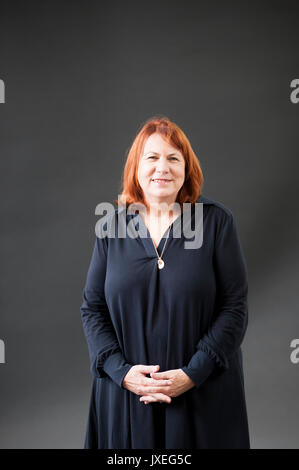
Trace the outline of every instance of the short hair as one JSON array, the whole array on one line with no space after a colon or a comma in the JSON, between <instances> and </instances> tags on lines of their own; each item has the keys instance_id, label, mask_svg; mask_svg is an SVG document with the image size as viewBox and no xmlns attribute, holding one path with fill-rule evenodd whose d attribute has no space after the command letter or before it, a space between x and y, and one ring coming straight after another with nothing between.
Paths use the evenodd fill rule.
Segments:
<instances>
[{"instance_id":1,"label":"short hair","mask_svg":"<svg viewBox=\"0 0 299 470\"><path fill-rule=\"evenodd\" d=\"M120 201L122 205L127 205L141 203L148 208L143 191L138 181L138 166L146 141L150 135L157 133L171 145L181 152L185 161L185 179L183 184L178 193L176 200L182 208L182 204L186 202L194 204L201 194L202 187L204 179L199 161L193 150L187 137L180 127L165 116L154 116L146 120L138 132L131 146L128 151L121 182L121 190ZM118 201L113 201L118 205Z\"/></svg>"}]
</instances>

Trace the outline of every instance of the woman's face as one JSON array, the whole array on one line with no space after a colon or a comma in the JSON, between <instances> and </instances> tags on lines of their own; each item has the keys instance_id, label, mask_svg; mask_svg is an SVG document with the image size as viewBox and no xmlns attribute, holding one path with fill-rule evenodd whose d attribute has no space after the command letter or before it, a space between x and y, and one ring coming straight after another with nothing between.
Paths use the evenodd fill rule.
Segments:
<instances>
[{"instance_id":1,"label":"woman's face","mask_svg":"<svg viewBox=\"0 0 299 470\"><path fill-rule=\"evenodd\" d=\"M185 180L185 161L181 152L166 142L158 133L154 133L149 137L145 143L143 154L141 155L138 168L138 180L148 203L154 202L155 203L165 202L171 204L176 201L177 195Z\"/></svg>"}]
</instances>

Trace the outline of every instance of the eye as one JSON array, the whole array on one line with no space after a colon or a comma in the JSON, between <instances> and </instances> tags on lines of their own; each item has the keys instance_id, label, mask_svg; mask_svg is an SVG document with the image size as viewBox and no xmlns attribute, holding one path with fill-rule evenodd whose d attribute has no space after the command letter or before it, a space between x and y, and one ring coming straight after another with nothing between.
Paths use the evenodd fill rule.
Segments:
<instances>
[{"instance_id":1,"label":"eye","mask_svg":"<svg viewBox=\"0 0 299 470\"><path fill-rule=\"evenodd\" d=\"M176 157L172 157L170 158L178 161L178 158Z\"/></svg>"},{"instance_id":2,"label":"eye","mask_svg":"<svg viewBox=\"0 0 299 470\"><path fill-rule=\"evenodd\" d=\"M150 156L148 157L149 159L154 158L158 158L155 156Z\"/></svg>"}]
</instances>

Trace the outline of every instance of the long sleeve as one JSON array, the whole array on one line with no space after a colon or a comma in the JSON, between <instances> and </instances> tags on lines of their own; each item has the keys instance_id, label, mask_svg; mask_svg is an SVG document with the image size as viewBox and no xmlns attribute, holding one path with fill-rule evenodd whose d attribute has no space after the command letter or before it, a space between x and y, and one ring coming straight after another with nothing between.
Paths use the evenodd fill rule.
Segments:
<instances>
[{"instance_id":1,"label":"long sleeve","mask_svg":"<svg viewBox=\"0 0 299 470\"><path fill-rule=\"evenodd\" d=\"M80 309L83 327L88 346L91 365L90 369L92 374L97 378L101 378L109 376L114 382L122 388L122 382L124 377L133 365L127 363L121 351L111 319L104 292L107 258L107 247L105 238L96 237L96 239L88 272L85 287L83 291L83 302Z\"/></svg>"},{"instance_id":2,"label":"long sleeve","mask_svg":"<svg viewBox=\"0 0 299 470\"><path fill-rule=\"evenodd\" d=\"M231 212L221 211L222 215L217 229L213 259L216 278L217 292L217 309L216 316L205 335L201 338L196 346L196 351L187 366L182 367L183 371L193 380L197 388L202 384L216 367L228 370L230 358L236 353L242 342L248 325L248 307L247 303L248 283L247 269L234 218Z\"/></svg>"}]
</instances>

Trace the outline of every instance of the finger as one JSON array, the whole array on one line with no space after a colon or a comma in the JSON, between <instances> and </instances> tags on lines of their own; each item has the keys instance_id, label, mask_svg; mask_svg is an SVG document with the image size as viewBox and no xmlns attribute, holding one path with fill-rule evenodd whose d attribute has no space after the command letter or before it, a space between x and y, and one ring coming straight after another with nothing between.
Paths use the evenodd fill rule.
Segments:
<instances>
[{"instance_id":1,"label":"finger","mask_svg":"<svg viewBox=\"0 0 299 470\"><path fill-rule=\"evenodd\" d=\"M172 384L171 380L162 380L161 378L157 384L157 380L153 378L146 378L144 382L141 384L148 386L148 385L155 386L171 385Z\"/></svg>"},{"instance_id":2,"label":"finger","mask_svg":"<svg viewBox=\"0 0 299 470\"><path fill-rule=\"evenodd\" d=\"M168 396L162 393L156 393L151 396L153 396L159 400L163 402L170 403L171 401L171 397Z\"/></svg>"},{"instance_id":3,"label":"finger","mask_svg":"<svg viewBox=\"0 0 299 470\"><path fill-rule=\"evenodd\" d=\"M147 404L153 402L159 402L159 400L153 396L151 395L147 395L149 396L144 396L142 400L139 401L146 403L144 404Z\"/></svg>"},{"instance_id":4,"label":"finger","mask_svg":"<svg viewBox=\"0 0 299 470\"><path fill-rule=\"evenodd\" d=\"M168 385L163 387L159 386L155 386L157 387L150 386L146 387L146 386L141 387L141 391L140 395L150 394L155 393L161 393L168 394L166 393L170 390L170 386Z\"/></svg>"},{"instance_id":5,"label":"finger","mask_svg":"<svg viewBox=\"0 0 299 470\"><path fill-rule=\"evenodd\" d=\"M145 395L140 398L140 402L153 402L155 401L169 403L171 402L171 398L161 393L153 393L155 394Z\"/></svg>"},{"instance_id":6,"label":"finger","mask_svg":"<svg viewBox=\"0 0 299 470\"><path fill-rule=\"evenodd\" d=\"M170 379L169 373L167 372L153 372L150 374L152 378L157 379Z\"/></svg>"},{"instance_id":7,"label":"finger","mask_svg":"<svg viewBox=\"0 0 299 470\"><path fill-rule=\"evenodd\" d=\"M149 366L144 365L140 365L139 367L141 372L148 373L154 372L158 370L159 370L160 365L159 367L159 365Z\"/></svg>"},{"instance_id":8,"label":"finger","mask_svg":"<svg viewBox=\"0 0 299 470\"><path fill-rule=\"evenodd\" d=\"M140 402L144 402L145 403L149 401L154 401L154 397L149 395L143 395L139 400Z\"/></svg>"}]
</instances>

